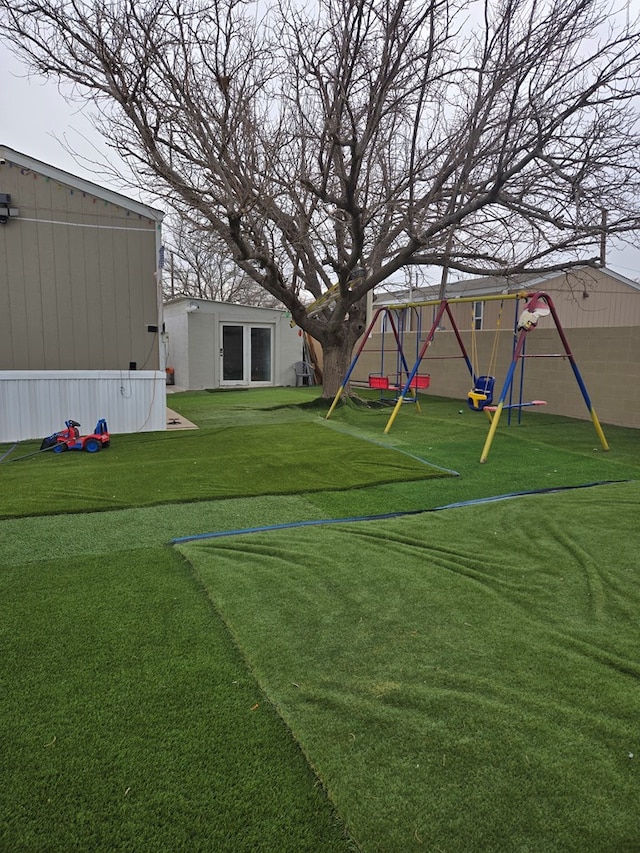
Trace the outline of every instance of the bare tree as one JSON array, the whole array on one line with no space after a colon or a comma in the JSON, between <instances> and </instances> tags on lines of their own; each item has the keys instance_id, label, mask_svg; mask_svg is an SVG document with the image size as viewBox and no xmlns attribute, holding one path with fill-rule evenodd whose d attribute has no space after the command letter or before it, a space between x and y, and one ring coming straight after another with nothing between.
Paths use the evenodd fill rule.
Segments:
<instances>
[{"instance_id":1,"label":"bare tree","mask_svg":"<svg viewBox=\"0 0 640 853\"><path fill-rule=\"evenodd\" d=\"M279 301L260 286L234 263L226 247L216 235L190 226L186 219L178 219L165 237L165 266L167 270L163 285L165 298L190 297L262 307L274 308L280 305Z\"/></svg>"},{"instance_id":2,"label":"bare tree","mask_svg":"<svg viewBox=\"0 0 640 853\"><path fill-rule=\"evenodd\" d=\"M37 72L75 83L78 93L98 104L106 137L135 170L141 182L220 239L240 270L289 309L296 322L323 345L325 394L332 397L365 322L365 294L401 268L428 264L474 274L556 269L598 254L602 208L608 210L607 233L628 233L639 226L638 120L634 108L640 69L638 24L600 0L317 0L312 4L283 0L265 11L264 3L245 0L0 0L0 33ZM336 298L310 317L304 304L336 285Z\"/></svg>"}]
</instances>

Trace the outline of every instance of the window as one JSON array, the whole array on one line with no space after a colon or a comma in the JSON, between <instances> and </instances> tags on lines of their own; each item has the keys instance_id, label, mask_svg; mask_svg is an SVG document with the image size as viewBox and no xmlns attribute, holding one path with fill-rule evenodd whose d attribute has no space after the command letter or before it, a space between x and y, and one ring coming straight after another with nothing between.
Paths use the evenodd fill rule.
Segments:
<instances>
[{"instance_id":1,"label":"window","mask_svg":"<svg viewBox=\"0 0 640 853\"><path fill-rule=\"evenodd\" d=\"M477 331L483 329L483 324L484 302L479 302L477 301L473 303L473 328Z\"/></svg>"},{"instance_id":2,"label":"window","mask_svg":"<svg viewBox=\"0 0 640 853\"><path fill-rule=\"evenodd\" d=\"M271 382L271 329L267 327L252 327L250 331L251 343L250 348L251 352L250 365L251 381Z\"/></svg>"}]
</instances>

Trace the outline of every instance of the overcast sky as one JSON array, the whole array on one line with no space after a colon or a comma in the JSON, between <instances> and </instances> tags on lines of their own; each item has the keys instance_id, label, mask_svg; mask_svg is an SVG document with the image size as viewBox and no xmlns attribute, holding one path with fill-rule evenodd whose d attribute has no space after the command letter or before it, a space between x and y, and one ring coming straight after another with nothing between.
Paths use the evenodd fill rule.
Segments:
<instances>
[{"instance_id":1,"label":"overcast sky","mask_svg":"<svg viewBox=\"0 0 640 853\"><path fill-rule=\"evenodd\" d=\"M123 174L126 168L109 149L92 125L88 116L79 104L69 104L54 84L27 74L25 68L17 61L6 47L0 44L0 67L4 71L0 88L0 144L131 197L154 205L154 199L145 198L133 187L124 187L91 163L110 162ZM640 249L612 244L608 248L607 266L632 279L640 281Z\"/></svg>"},{"instance_id":2,"label":"overcast sky","mask_svg":"<svg viewBox=\"0 0 640 853\"><path fill-rule=\"evenodd\" d=\"M112 163L120 173L126 173L126 166L108 147L100 134L94 129L89 116L89 107L75 102L69 104L55 83L29 74L23 65L0 42L0 66L3 70L3 79L0 88L0 144L111 189L141 200L139 191L131 185L124 189L115 178L106 176L99 163Z\"/></svg>"}]
</instances>

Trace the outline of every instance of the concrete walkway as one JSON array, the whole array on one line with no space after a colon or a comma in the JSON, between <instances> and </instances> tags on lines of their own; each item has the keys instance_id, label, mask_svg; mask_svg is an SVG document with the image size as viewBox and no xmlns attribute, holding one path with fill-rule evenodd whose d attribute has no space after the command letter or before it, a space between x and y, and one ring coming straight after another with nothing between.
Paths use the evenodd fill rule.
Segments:
<instances>
[{"instance_id":1,"label":"concrete walkway","mask_svg":"<svg viewBox=\"0 0 640 853\"><path fill-rule=\"evenodd\" d=\"M184 417L171 409L167 408L167 429L200 429L197 425L193 424ZM167 386L167 398L170 394L174 394L185 389L181 388L178 388L174 385Z\"/></svg>"},{"instance_id":2,"label":"concrete walkway","mask_svg":"<svg viewBox=\"0 0 640 853\"><path fill-rule=\"evenodd\" d=\"M177 430L198 429L199 427L171 409L167 408L166 411L166 430Z\"/></svg>"},{"instance_id":3,"label":"concrete walkway","mask_svg":"<svg viewBox=\"0 0 640 853\"><path fill-rule=\"evenodd\" d=\"M173 410L167 407L166 412L166 430L177 430L198 429L199 427ZM167 386L167 395L185 390L175 386Z\"/></svg>"}]
</instances>

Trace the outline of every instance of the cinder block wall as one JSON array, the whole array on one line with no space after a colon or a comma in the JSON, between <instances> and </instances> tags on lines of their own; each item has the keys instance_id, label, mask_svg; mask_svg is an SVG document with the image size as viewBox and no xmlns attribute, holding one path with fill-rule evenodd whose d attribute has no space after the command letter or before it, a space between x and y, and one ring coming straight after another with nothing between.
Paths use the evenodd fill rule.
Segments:
<instances>
[{"instance_id":1,"label":"cinder block wall","mask_svg":"<svg viewBox=\"0 0 640 853\"><path fill-rule=\"evenodd\" d=\"M594 407L601 422L640 429L640 327L612 327L599 329L575 329L565 330L569 345ZM585 419L590 417L568 358L562 357L564 349L557 331L545 318L545 327L540 326L526 335L523 400L543 399L547 401L546 412ZM470 387L470 377L453 332L438 331L419 372L431 374L430 394L465 400ZM353 379L366 382L370 373L380 373L382 334L372 334L352 374ZM502 330L499 334L496 367L491 372L496 378L496 398L502 388L511 359L514 336L512 330ZM476 369L479 374L489 373L490 356L496 332L488 330L475 334L478 356ZM387 334L384 346L384 373L391 375L396 373L396 348L393 336ZM413 367L418 353L415 332L404 335L403 349L409 366ZM460 333L470 357L472 352L471 332ZM520 369L518 365L514 382L514 395L518 395Z\"/></svg>"}]
</instances>

